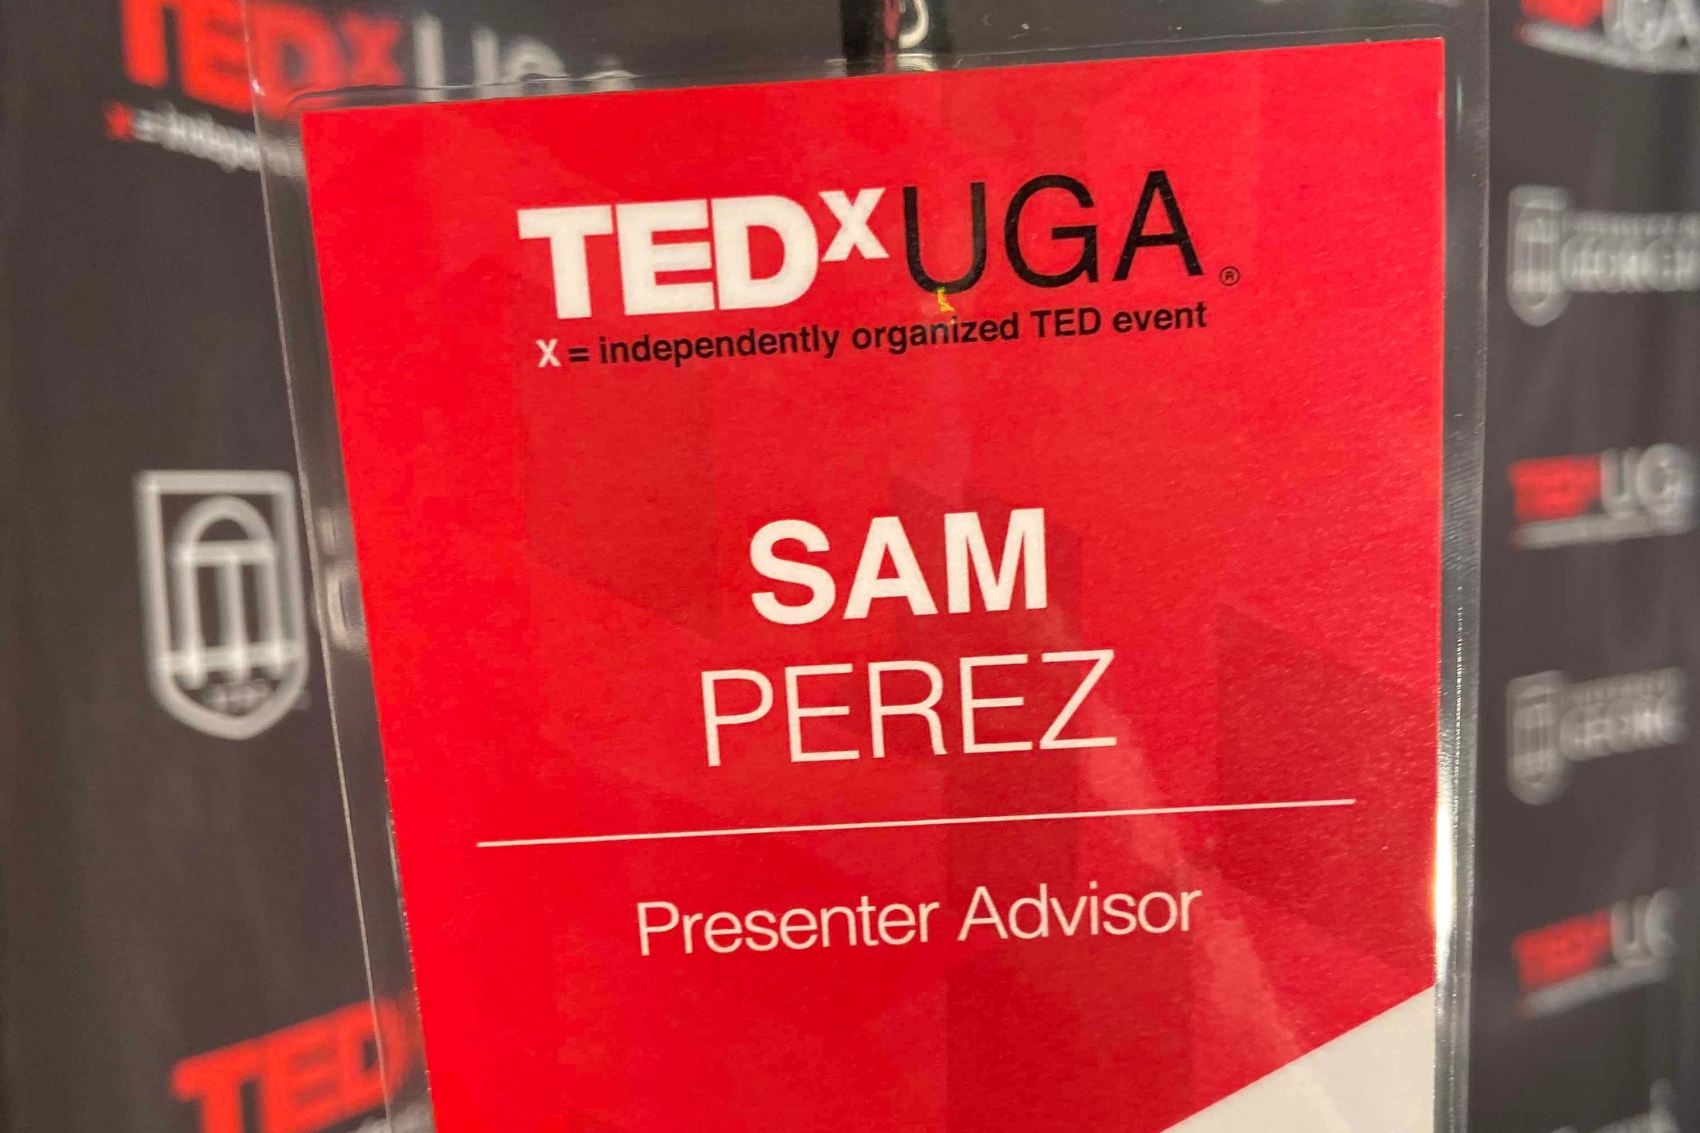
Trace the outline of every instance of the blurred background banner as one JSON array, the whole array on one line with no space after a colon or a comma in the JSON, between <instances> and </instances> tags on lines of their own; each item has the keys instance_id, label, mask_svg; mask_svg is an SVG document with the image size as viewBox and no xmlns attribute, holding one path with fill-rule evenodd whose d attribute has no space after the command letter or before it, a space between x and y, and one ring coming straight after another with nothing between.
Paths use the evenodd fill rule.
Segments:
<instances>
[{"instance_id":1,"label":"blurred background banner","mask_svg":"<svg viewBox=\"0 0 1700 1133\"><path fill-rule=\"evenodd\" d=\"M318 639L323 624L339 650L361 649L358 603L334 585L343 520L305 512L294 469L257 169L295 158L260 145L249 106L256 81L273 115L296 89L481 82L564 74L619 87L636 74L880 60L867 6L848 0L595 3L447 0L418 5L267 2L255 11L251 78L238 0L0 0L0 956L0 1127L73 1133L312 1133L375 1124L385 1081L418 1070L407 1056L378 1067L374 1033L411 1052L408 1004L383 997L370 1009ZM1700 5L1694 0L1493 0L1489 402L1485 491L1477 931L1470 1126L1486 1133L1664 1133L1700 1128L1700 895L1695 894L1697 793L1689 686L1696 643L1694 486L1700 356ZM1230 8L1277 31L1296 9L1411 23L1422 2L941 4L908 0L897 9L899 67L938 67L942 53L1054 46L1200 33ZM241 564L229 590L202 593L179 565L213 557ZM315 598L304 571L307 525L315 525L333 585ZM243 634L185 613L240 609Z\"/></svg>"},{"instance_id":2,"label":"blurred background banner","mask_svg":"<svg viewBox=\"0 0 1700 1133\"><path fill-rule=\"evenodd\" d=\"M1700 442L1700 102L1700 26L1692 0L1496 0L1491 6L1492 42L1488 417L1485 474L1479 772L1479 856L1472 1060L1472 1128L1511 1133L1697 1129L1696 871L1697 799L1691 680L1696 624L1695 445Z\"/></svg>"},{"instance_id":3,"label":"blurred background banner","mask_svg":"<svg viewBox=\"0 0 1700 1133\"><path fill-rule=\"evenodd\" d=\"M406 1003L368 1004L359 928L305 551L306 523L324 524L323 545L336 546L337 517L306 515L297 489L257 169L266 160L254 133L240 4L233 0L0 0L0 652L0 806L5 807L0 951L0 1128L202 1133L313 1133L379 1121L383 1081L412 1071ZM839 54L837 9L828 5L682 4L479 4L440 0L427 7L267 3L255 31L254 57L267 89L493 81L529 74L600 74L616 85L627 67L682 68L705 56L728 61ZM359 648L358 605L335 593L324 612L340 647ZM179 565L234 557L242 566L228 590ZM401 1056L379 1071L373 1034L381 1028Z\"/></svg>"}]
</instances>

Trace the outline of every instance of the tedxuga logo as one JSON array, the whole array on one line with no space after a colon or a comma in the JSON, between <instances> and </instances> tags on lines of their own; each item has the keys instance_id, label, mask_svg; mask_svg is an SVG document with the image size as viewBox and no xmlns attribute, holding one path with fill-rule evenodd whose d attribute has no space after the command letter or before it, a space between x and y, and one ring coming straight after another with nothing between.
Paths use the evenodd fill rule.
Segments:
<instances>
[{"instance_id":1,"label":"tedxuga logo","mask_svg":"<svg viewBox=\"0 0 1700 1133\"><path fill-rule=\"evenodd\" d=\"M808 293L823 265L894 258L880 231L889 196L901 197L901 253L909 280L925 292L947 295L968 291L983 279L997 247L1016 277L1033 288L1057 288L1080 280L1122 282L1145 264L1162 259L1184 277L1204 274L1176 189L1165 170L1151 170L1119 214L1077 178L1055 173L1031 177L1004 201L989 203L986 182L975 181L952 193L905 186L895 195L883 187L820 191L806 202L775 195L518 209L519 238L547 241L557 317L586 318L613 297L592 294L591 240L612 237L624 314L637 315L771 308L787 305ZM928 229L946 207L966 208L966 240L948 248ZM956 274L933 275L939 263L968 266ZM702 278L677 279L682 273L698 273Z\"/></svg>"},{"instance_id":2,"label":"tedxuga logo","mask_svg":"<svg viewBox=\"0 0 1700 1133\"><path fill-rule=\"evenodd\" d=\"M1525 20L1518 33L1531 46L1624 69L1651 72L1691 72L1700 67L1700 8L1694 0L1521 0Z\"/></svg>"},{"instance_id":3,"label":"tedxuga logo","mask_svg":"<svg viewBox=\"0 0 1700 1133\"><path fill-rule=\"evenodd\" d=\"M1694 480L1692 454L1683 447L1662 442L1643 449L1607 450L1597 454L1548 457L1517 461L1508 468L1516 519L1511 538L1513 546L1534 549L1685 533L1692 527Z\"/></svg>"},{"instance_id":4,"label":"tedxuga logo","mask_svg":"<svg viewBox=\"0 0 1700 1133\"><path fill-rule=\"evenodd\" d=\"M1513 940L1511 949L1524 995L1518 1013L1527 1017L1554 1014L1595 999L1662 980L1669 974L1671 959L1676 953L1681 900L1678 892L1667 888L1525 932Z\"/></svg>"},{"instance_id":5,"label":"tedxuga logo","mask_svg":"<svg viewBox=\"0 0 1700 1133\"><path fill-rule=\"evenodd\" d=\"M475 24L457 57L446 41L442 22L425 11L405 20L380 11L340 10L286 0L252 0L245 33L241 0L119 0L126 77L141 86L163 89L175 84L191 100L246 115L255 108L256 89L262 114L281 119L290 100L301 93L364 86L439 86L451 80L485 83L565 74L564 64L555 52L532 36L501 36L489 28Z\"/></svg>"}]
</instances>

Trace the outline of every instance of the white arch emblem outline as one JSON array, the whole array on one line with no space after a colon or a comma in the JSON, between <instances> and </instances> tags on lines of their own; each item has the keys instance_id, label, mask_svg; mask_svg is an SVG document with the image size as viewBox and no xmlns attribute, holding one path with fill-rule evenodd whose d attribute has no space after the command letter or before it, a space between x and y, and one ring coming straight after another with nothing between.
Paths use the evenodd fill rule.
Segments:
<instances>
[{"instance_id":1,"label":"white arch emblem outline","mask_svg":"<svg viewBox=\"0 0 1700 1133\"><path fill-rule=\"evenodd\" d=\"M183 723L215 737L241 741L262 733L288 712L306 686L309 668L293 477L283 472L186 471L140 473L135 480L141 559L143 612L150 686L160 705ZM212 672L245 680L256 668L280 681L266 701L245 715L233 715L201 705L184 689L201 687ZM201 639L198 587L198 571L209 566L217 572L223 637L215 646ZM247 566L259 571L260 641L248 642L240 572ZM176 524L168 543L164 527L163 496L202 496ZM213 523L233 521L247 538L202 542L201 537ZM264 496L272 502L271 521L242 496Z\"/></svg>"}]
</instances>

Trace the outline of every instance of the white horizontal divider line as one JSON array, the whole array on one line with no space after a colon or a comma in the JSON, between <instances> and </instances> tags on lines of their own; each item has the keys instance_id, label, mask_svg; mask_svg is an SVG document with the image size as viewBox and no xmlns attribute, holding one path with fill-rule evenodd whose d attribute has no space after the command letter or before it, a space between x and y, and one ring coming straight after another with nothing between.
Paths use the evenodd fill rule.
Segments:
<instances>
[{"instance_id":1,"label":"white horizontal divider line","mask_svg":"<svg viewBox=\"0 0 1700 1133\"><path fill-rule=\"evenodd\" d=\"M1351 798L1325 799L1070 812L940 818L662 832L480 841L477 848L504 848L775 834L968 825L1025 822L1304 809L1353 806L1357 800Z\"/></svg>"}]
</instances>

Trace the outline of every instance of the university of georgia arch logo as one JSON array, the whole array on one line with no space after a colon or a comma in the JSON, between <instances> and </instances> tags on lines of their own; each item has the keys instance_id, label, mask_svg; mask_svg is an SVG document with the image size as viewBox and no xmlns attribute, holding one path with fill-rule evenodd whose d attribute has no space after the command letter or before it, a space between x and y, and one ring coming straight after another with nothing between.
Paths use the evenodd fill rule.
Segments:
<instances>
[{"instance_id":1,"label":"university of georgia arch logo","mask_svg":"<svg viewBox=\"0 0 1700 1133\"><path fill-rule=\"evenodd\" d=\"M277 722L295 703L306 682L308 662L294 486L288 473L261 471L157 471L140 473L135 481L150 686L161 705L181 722L212 736L238 740L253 737Z\"/></svg>"},{"instance_id":2,"label":"university of georgia arch logo","mask_svg":"<svg viewBox=\"0 0 1700 1133\"><path fill-rule=\"evenodd\" d=\"M1543 186L1521 186L1512 190L1509 200L1509 261L1507 275L1508 300L1515 313L1527 324L1541 327L1555 320L1567 305L1569 296L1562 265L1566 220L1571 200L1565 191Z\"/></svg>"}]
</instances>

